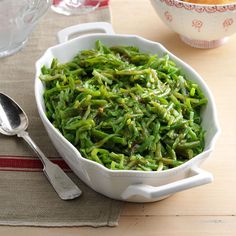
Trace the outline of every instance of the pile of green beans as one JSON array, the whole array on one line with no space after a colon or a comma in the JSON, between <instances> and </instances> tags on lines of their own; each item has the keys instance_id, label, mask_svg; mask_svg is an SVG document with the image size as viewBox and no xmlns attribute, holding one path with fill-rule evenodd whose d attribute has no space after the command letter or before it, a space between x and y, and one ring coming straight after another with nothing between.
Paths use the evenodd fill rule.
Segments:
<instances>
[{"instance_id":1,"label":"pile of green beans","mask_svg":"<svg viewBox=\"0 0 236 236\"><path fill-rule=\"evenodd\" d=\"M60 64L56 58L53 59L50 67L42 66L40 78L45 85L44 98L47 116L52 123L81 153L83 157L99 163L112 170L129 170L160 171L178 166L192 158L203 151L205 130L202 130L200 112L202 107L208 103L198 84L186 78L181 70L167 55L161 56L140 52L138 48L131 46L119 46L107 47L97 40L94 49L81 51L69 62Z\"/></svg>"}]
</instances>

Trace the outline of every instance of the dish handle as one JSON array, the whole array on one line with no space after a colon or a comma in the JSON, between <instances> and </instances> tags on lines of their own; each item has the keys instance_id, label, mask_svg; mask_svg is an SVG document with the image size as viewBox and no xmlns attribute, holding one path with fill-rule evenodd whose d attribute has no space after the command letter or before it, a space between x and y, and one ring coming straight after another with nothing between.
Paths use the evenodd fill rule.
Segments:
<instances>
[{"instance_id":1,"label":"dish handle","mask_svg":"<svg viewBox=\"0 0 236 236\"><path fill-rule=\"evenodd\" d=\"M114 34L114 32L111 24L106 22L90 22L92 23L88 23L80 24L68 27L61 30L57 33L58 42L61 43L68 41L71 36L76 35L87 34L93 32L100 32L108 34Z\"/></svg>"},{"instance_id":2,"label":"dish handle","mask_svg":"<svg viewBox=\"0 0 236 236\"><path fill-rule=\"evenodd\" d=\"M197 167L195 167L190 170L190 177L185 178L171 183L160 186L157 187L144 184L138 184L130 185L122 194L121 198L124 200L128 201L133 197L137 196L143 198L147 200L159 200L172 194L178 192L195 187L209 183L213 181L213 177L212 174Z\"/></svg>"}]
</instances>

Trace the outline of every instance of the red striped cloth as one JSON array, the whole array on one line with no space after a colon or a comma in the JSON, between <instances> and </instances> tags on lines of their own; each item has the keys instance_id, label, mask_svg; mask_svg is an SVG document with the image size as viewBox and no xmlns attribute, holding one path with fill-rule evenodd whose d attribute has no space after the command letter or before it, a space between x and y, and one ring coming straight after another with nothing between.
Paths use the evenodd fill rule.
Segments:
<instances>
[{"instance_id":1,"label":"red striped cloth","mask_svg":"<svg viewBox=\"0 0 236 236\"><path fill-rule=\"evenodd\" d=\"M31 171L42 171L43 167L43 166L40 160L36 158L27 157L13 156L0 156L0 171L22 171L26 172ZM64 160L57 158L53 158L52 161L53 163L57 164L65 171L70 171L70 169Z\"/></svg>"}]
</instances>

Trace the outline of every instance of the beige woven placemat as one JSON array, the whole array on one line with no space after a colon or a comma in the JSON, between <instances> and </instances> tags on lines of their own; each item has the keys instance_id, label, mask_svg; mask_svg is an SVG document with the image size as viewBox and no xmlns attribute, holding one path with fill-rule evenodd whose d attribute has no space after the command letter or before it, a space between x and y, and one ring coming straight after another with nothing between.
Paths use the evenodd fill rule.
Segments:
<instances>
[{"instance_id":1,"label":"beige woven placemat","mask_svg":"<svg viewBox=\"0 0 236 236\"><path fill-rule=\"evenodd\" d=\"M91 226L95 227L106 226L116 226L118 223L118 218L120 211L121 203L107 198L93 191L79 180L74 174L70 173L69 175L75 183L79 185L83 193L79 198L73 200L67 201L60 200L55 192L41 172L18 172L0 171L0 225L45 226L49 227L58 226Z\"/></svg>"},{"instance_id":2,"label":"beige woven placemat","mask_svg":"<svg viewBox=\"0 0 236 236\"><path fill-rule=\"evenodd\" d=\"M69 173L70 177L79 185L84 194L79 198L71 201L66 201L60 200L44 176L42 172L38 171L34 171L26 166L17 169L20 157L32 159L32 151L25 145L23 141L15 137L9 137L0 135L0 157L6 156L6 159L2 158L2 166L12 164L11 168L0 168L0 225L52 226L113 226L117 225L122 203L105 197L93 191L79 180L73 173ZM34 31L30 37L25 48L16 54L5 58L0 59L0 91L6 93L18 102L28 115L30 123L28 130L31 136L47 156L52 158L58 158L58 154L51 143L41 122L37 110L34 95L34 76L35 70L34 63L43 53L47 48L57 43L56 38L56 32L65 27L81 23L96 21L105 21L110 22L110 12L108 7L103 7L90 14L70 17L57 14L49 10ZM28 160L27 165L33 161Z\"/></svg>"}]
</instances>

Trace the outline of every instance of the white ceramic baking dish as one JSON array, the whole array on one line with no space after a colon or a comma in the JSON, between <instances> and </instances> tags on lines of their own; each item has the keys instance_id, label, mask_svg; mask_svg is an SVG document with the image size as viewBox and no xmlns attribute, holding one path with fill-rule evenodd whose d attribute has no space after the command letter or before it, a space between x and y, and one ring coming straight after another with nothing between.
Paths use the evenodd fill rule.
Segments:
<instances>
[{"instance_id":1,"label":"white ceramic baking dish","mask_svg":"<svg viewBox=\"0 0 236 236\"><path fill-rule=\"evenodd\" d=\"M191 67L175 56L160 44L135 35L118 35L114 33L110 24L101 22L89 23L70 27L63 30L58 33L58 39L60 44L47 49L43 56L36 62L35 93L38 110L43 123L55 147L60 154L76 175L89 186L96 191L110 198L127 201L138 202L153 202L164 198L174 193L209 183L213 180L212 174L200 169L201 163L207 159L213 150L216 139L219 133L219 127L216 112L215 104L211 93L203 79ZM43 65L50 66L51 61L55 57L62 63L69 61L81 50L94 48L94 42L99 39L107 46L118 45L130 45L137 46L141 51L161 55L168 53L178 66L182 67L185 73L188 78L197 82L201 87L209 102L202 112L202 116L203 120L202 125L206 131L205 148L203 152L187 162L175 168L159 172L152 172L121 170L110 170L99 164L82 157L78 150L62 136L62 134L50 123L45 114L45 109L43 97L44 87L43 83L38 79ZM67 39L74 34L84 34L71 40ZM91 31L102 32L104 33L91 33Z\"/></svg>"}]
</instances>

